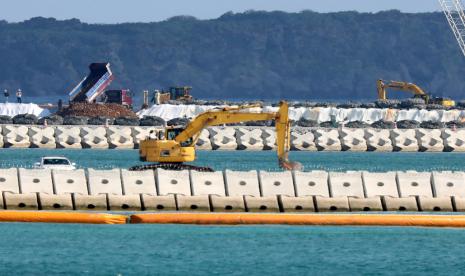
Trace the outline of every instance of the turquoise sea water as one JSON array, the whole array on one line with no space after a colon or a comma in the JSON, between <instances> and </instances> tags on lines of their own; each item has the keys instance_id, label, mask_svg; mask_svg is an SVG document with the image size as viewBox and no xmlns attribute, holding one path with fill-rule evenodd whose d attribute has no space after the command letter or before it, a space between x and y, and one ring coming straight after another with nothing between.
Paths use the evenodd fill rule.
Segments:
<instances>
[{"instance_id":1,"label":"turquoise sea water","mask_svg":"<svg viewBox=\"0 0 465 276\"><path fill-rule=\"evenodd\" d=\"M415 274L430 275L461 275L465 269L465 230L441 228L359 227L248 226L136 225L31 224L0 223L0 275L203 275L207 274L222 275L407 275ZM291 152L293 159L302 162L307 169L325 169L334 171L355 170L385 171L390 170L465 170L465 154L455 153L353 153L345 152L329 153ZM139 163L137 151L100 150L24 150L2 149L0 153L0 167L29 167L43 155L64 155L82 167L125 168ZM275 152L212 152L200 151L196 165L208 165L217 170L228 168L238 170L258 169L277 170Z\"/></svg>"},{"instance_id":2,"label":"turquoise sea water","mask_svg":"<svg viewBox=\"0 0 465 276\"><path fill-rule=\"evenodd\" d=\"M405 153L397 152L393 153L361 152L290 152L290 159L301 162L306 170L327 170L334 171L357 170L379 171L400 170L415 170L420 171L443 170L465 170L465 153ZM127 168L141 163L138 159L138 150L70 150L16 149L1 149L0 154L0 168L15 167L32 167L34 162L38 162L41 156L66 156L80 167L90 167L102 169L113 168ZM272 151L197 151L197 159L193 164L201 166L209 166L216 170L230 169L235 170L278 170L276 152Z\"/></svg>"},{"instance_id":3,"label":"turquoise sea water","mask_svg":"<svg viewBox=\"0 0 465 276\"><path fill-rule=\"evenodd\" d=\"M47 224L10 224L0 224L2 242L0 249L0 275L49 275L53 274L68 275L251 275L456 275L462 275L465 268L464 256L465 252L465 231L455 229L335 227L243 226L230 227L174 225L81 225Z\"/></svg>"}]
</instances>

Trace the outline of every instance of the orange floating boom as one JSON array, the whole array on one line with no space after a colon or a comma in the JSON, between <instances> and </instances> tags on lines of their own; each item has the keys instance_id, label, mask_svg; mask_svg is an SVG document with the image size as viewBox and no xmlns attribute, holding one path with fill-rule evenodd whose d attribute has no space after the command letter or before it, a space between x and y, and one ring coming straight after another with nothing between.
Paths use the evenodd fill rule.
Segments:
<instances>
[{"instance_id":1,"label":"orange floating boom","mask_svg":"<svg viewBox=\"0 0 465 276\"><path fill-rule=\"evenodd\" d=\"M299 225L321 225L374 226L410 226L433 227L465 227L465 215L428 215L406 214L401 215L393 214L261 214L239 213L202 213L198 214L190 213L158 213L156 214L139 214L131 215L130 220L131 223L147 223L170 224L193 224L216 225L228 225L251 224L259 225L270 224Z\"/></svg>"},{"instance_id":2,"label":"orange floating boom","mask_svg":"<svg viewBox=\"0 0 465 276\"><path fill-rule=\"evenodd\" d=\"M53 223L75 223L98 224L126 224L127 216L123 215L119 215L99 213L88 213L66 212L55 212L33 211L0 211L0 222L30 222Z\"/></svg>"}]
</instances>

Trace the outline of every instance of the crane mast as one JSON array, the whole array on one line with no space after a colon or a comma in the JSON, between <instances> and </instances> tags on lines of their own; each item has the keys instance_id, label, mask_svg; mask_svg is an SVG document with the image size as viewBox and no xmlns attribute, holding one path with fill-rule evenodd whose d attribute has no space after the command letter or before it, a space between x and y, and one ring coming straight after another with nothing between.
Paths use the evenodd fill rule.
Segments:
<instances>
[{"instance_id":1,"label":"crane mast","mask_svg":"<svg viewBox=\"0 0 465 276\"><path fill-rule=\"evenodd\" d=\"M438 0L441 6L449 24L457 41L459 45L463 55L465 56L465 15L463 6L460 0Z\"/></svg>"}]
</instances>

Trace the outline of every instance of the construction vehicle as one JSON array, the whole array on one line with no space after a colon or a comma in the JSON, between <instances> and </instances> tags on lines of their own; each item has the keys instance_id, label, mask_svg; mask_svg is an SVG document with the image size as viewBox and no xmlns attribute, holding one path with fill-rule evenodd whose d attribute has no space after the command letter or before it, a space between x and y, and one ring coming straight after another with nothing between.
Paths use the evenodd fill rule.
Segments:
<instances>
[{"instance_id":1,"label":"construction vehicle","mask_svg":"<svg viewBox=\"0 0 465 276\"><path fill-rule=\"evenodd\" d=\"M413 94L413 98L417 98L423 100L425 104L435 104L440 105L444 107L451 107L455 106L455 101L449 98L438 97L434 97L427 93L417 85L412 83L396 81L391 81L387 82L383 80L378 80L377 83L378 96L378 100L387 100L387 88L403 91L409 92Z\"/></svg>"},{"instance_id":2,"label":"construction vehicle","mask_svg":"<svg viewBox=\"0 0 465 276\"><path fill-rule=\"evenodd\" d=\"M110 63L93 63L89 65L90 73L85 77L82 80L69 94L69 102L87 102L91 103L96 101L96 100L105 90L109 86L113 79L113 74L110 68Z\"/></svg>"},{"instance_id":3,"label":"construction vehicle","mask_svg":"<svg viewBox=\"0 0 465 276\"><path fill-rule=\"evenodd\" d=\"M281 168L288 170L301 170L301 165L297 162L292 162L288 160L288 155L290 144L290 123L288 117L288 102L281 101L277 112L251 112L250 108L260 107L257 105L251 105L210 110L199 115L195 118L185 127L169 127L165 129L164 136L159 139L150 139L150 137L140 142L139 151L141 161L152 162L159 162L154 164L136 166L129 169L132 170L145 170L158 168L176 170L187 169L191 169L199 171L212 171L212 169L207 167L199 167L182 164L185 162L191 162L195 160L195 145L200 134L203 129L209 126L219 125L249 121L263 121L274 120L276 129L276 138L278 161Z\"/></svg>"},{"instance_id":4,"label":"construction vehicle","mask_svg":"<svg viewBox=\"0 0 465 276\"><path fill-rule=\"evenodd\" d=\"M192 87L188 86L173 86L168 89L168 91L161 91L156 90L155 93L153 102L156 104L162 104L167 102L171 100L184 101L189 101L193 99L192 95L190 95L190 91L192 90Z\"/></svg>"},{"instance_id":5,"label":"construction vehicle","mask_svg":"<svg viewBox=\"0 0 465 276\"><path fill-rule=\"evenodd\" d=\"M133 100L131 91L128 89L121 89L119 90L106 90L104 93L103 99L103 103L114 103L122 105L128 108L128 109L132 109Z\"/></svg>"}]
</instances>

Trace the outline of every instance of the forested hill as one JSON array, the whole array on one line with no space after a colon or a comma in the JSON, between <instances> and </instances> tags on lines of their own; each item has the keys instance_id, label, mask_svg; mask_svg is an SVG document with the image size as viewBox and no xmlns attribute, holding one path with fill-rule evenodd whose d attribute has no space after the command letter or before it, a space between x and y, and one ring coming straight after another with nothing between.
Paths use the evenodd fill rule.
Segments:
<instances>
[{"instance_id":1,"label":"forested hill","mask_svg":"<svg viewBox=\"0 0 465 276\"><path fill-rule=\"evenodd\" d=\"M376 98L375 80L379 78L411 81L438 95L452 96L461 99L465 98L465 61L442 13L409 14L392 11L369 13L346 12L322 14L308 11L298 13L264 12L228 13L214 20L199 20L189 17L176 17L158 23L133 23L109 25L88 24L75 20L58 21L54 19L36 18L19 23L0 22L0 89L21 87L26 95L64 95L88 73L88 63L110 61L116 78L111 88L129 88L137 93L145 89L152 90L176 84L194 86L193 94L200 98L276 99L281 98L351 100Z\"/></svg>"}]
</instances>

